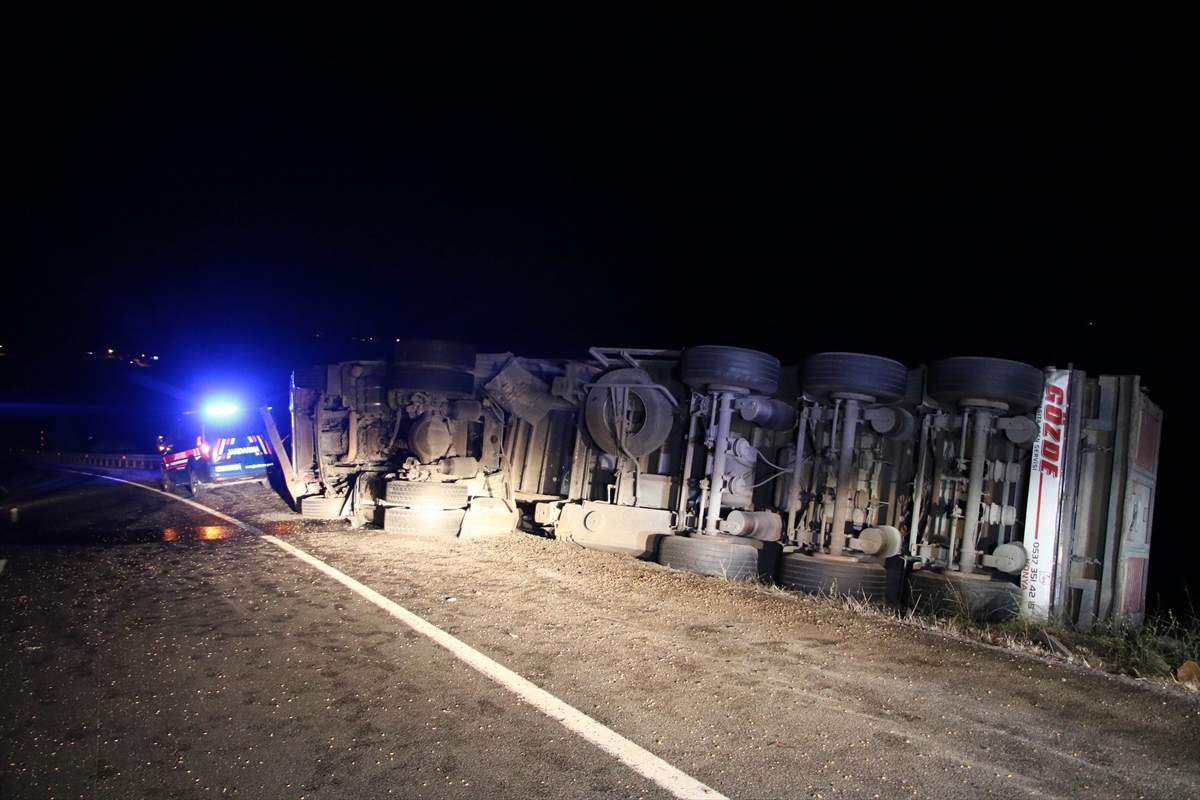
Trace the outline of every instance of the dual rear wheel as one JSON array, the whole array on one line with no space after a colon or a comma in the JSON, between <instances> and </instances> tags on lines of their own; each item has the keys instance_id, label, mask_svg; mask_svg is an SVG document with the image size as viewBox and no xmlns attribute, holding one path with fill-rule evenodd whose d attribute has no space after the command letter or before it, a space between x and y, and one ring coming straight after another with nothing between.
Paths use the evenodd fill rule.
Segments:
<instances>
[{"instance_id":1,"label":"dual rear wheel","mask_svg":"<svg viewBox=\"0 0 1200 800\"><path fill-rule=\"evenodd\" d=\"M460 484L417 482L394 480L388 482L385 492L385 499L390 505L384 509L384 531L412 535L426 535L442 537L453 537L458 535L464 520L469 499L468 486Z\"/></svg>"}]
</instances>

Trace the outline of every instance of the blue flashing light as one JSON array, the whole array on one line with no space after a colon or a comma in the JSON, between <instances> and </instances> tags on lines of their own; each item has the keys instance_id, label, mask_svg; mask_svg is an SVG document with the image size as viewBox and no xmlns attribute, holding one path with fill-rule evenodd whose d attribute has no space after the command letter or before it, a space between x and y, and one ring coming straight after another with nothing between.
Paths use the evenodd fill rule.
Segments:
<instances>
[{"instance_id":1,"label":"blue flashing light","mask_svg":"<svg viewBox=\"0 0 1200 800\"><path fill-rule=\"evenodd\" d=\"M210 402L204 406L204 416L212 420L228 420L236 416L241 412L241 408L234 402L224 399L219 399Z\"/></svg>"}]
</instances>

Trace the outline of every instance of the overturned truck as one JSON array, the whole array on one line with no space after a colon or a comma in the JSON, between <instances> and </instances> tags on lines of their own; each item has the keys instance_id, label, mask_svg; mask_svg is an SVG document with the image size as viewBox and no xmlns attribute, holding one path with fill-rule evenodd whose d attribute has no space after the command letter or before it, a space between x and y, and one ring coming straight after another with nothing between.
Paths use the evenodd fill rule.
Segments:
<instances>
[{"instance_id":1,"label":"overturned truck","mask_svg":"<svg viewBox=\"0 0 1200 800\"><path fill-rule=\"evenodd\" d=\"M993 620L1022 614L1087 628L1099 622L1138 623L1143 617L1161 416L1134 376L1090 376L1076 369L1041 368L996 358L951 358L912 368L888 358L858 353L818 353L787 369L769 354L735 347L699 346L680 351L597 347L578 360L550 360L484 353L452 341L397 341L390 359L335 363L294 372L292 394L292 488L304 516L348 520L401 534L472 536L526 530L707 575L770 581L797 590L963 609Z\"/></svg>"}]
</instances>

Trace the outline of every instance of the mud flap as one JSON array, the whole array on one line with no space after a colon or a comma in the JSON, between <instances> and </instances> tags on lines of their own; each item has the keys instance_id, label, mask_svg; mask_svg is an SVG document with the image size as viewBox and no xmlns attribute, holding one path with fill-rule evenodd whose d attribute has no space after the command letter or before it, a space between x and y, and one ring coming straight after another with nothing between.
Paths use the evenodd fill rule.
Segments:
<instances>
[{"instance_id":1,"label":"mud flap","mask_svg":"<svg viewBox=\"0 0 1200 800\"><path fill-rule=\"evenodd\" d=\"M471 500L459 534L460 538L467 538L508 534L515 530L518 520L518 513L510 508L503 499L488 497L476 497Z\"/></svg>"}]
</instances>

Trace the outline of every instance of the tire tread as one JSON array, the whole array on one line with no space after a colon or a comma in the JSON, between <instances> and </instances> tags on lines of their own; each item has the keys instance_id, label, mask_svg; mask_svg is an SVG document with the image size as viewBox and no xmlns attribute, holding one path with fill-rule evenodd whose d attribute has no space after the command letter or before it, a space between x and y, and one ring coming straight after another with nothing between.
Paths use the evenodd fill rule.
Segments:
<instances>
[{"instance_id":1,"label":"tire tread","mask_svg":"<svg viewBox=\"0 0 1200 800\"><path fill-rule=\"evenodd\" d=\"M659 544L658 563L676 569L735 581L756 580L771 581L781 548L779 544L771 542L763 543L761 548L735 539L676 536L665 536Z\"/></svg>"},{"instance_id":2,"label":"tire tread","mask_svg":"<svg viewBox=\"0 0 1200 800\"><path fill-rule=\"evenodd\" d=\"M811 594L833 594L883 602L886 597L886 570L879 564L829 561L798 553L785 554L780 560L777 582L783 587Z\"/></svg>"},{"instance_id":3,"label":"tire tread","mask_svg":"<svg viewBox=\"0 0 1200 800\"><path fill-rule=\"evenodd\" d=\"M722 384L744 388L758 394L772 395L778 387L780 368L780 361L770 354L743 348L711 345L693 347L684 351L680 364L680 375L683 382L691 387L703 389L712 384Z\"/></svg>"},{"instance_id":4,"label":"tire tread","mask_svg":"<svg viewBox=\"0 0 1200 800\"><path fill-rule=\"evenodd\" d=\"M393 480L387 483L385 490L385 502L399 506L440 509L455 509L467 506L469 499L468 487L464 484L420 482Z\"/></svg>"},{"instance_id":5,"label":"tire tread","mask_svg":"<svg viewBox=\"0 0 1200 800\"><path fill-rule=\"evenodd\" d=\"M426 535L444 537L454 537L458 535L466 513L463 509L441 509L390 507L384 511L384 530L388 532L416 535Z\"/></svg>"}]
</instances>

